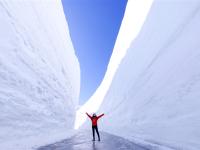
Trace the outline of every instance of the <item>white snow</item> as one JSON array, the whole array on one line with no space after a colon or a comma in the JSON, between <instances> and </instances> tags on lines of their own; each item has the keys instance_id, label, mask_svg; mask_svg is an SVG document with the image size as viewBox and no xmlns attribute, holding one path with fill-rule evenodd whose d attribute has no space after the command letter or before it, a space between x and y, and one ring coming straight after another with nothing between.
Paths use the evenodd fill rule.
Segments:
<instances>
[{"instance_id":1,"label":"white snow","mask_svg":"<svg viewBox=\"0 0 200 150\"><path fill-rule=\"evenodd\" d=\"M110 133L118 135L150 148L192 150L200 150L200 103L198 99L200 95L200 41L200 0L154 0L153 5L151 0L129 0L127 6L125 15L122 24L105 77L101 85L87 103L78 110L76 118L76 129L86 120L85 111L105 113L104 117L100 120L99 128ZM75 117L75 110L77 106L80 86L80 75L79 64L74 52L70 37L61 2L56 0L31 0L27 1L17 0L0 0L0 115L0 149L20 150L34 148L71 136Z\"/></svg>"},{"instance_id":2,"label":"white snow","mask_svg":"<svg viewBox=\"0 0 200 150\"><path fill-rule=\"evenodd\" d=\"M163 0L155 0L148 16L137 38L132 43L118 69L113 79L113 81L103 101L100 112L105 112L105 118L101 124L103 129L106 131L120 135L130 139L153 143L157 145L165 146L174 149L181 149L196 150L200 149L200 108L200 103L199 99L200 95L200 41L200 1L178 0L171 1Z\"/></svg>"},{"instance_id":3,"label":"white snow","mask_svg":"<svg viewBox=\"0 0 200 150\"><path fill-rule=\"evenodd\" d=\"M132 39L132 42L128 50L125 45L123 51L127 51L119 66L116 71L111 84L104 97L95 97L103 86L102 84L87 104L80 109L84 116L84 111L90 110L95 111L93 107L101 101L102 104L98 112L106 115L100 120L99 128L103 130L129 139L137 143L144 144L150 147L165 149L196 150L200 150L200 108L200 103L199 99L200 95L200 41L200 0L155 0L145 21L137 37ZM127 8L136 7L129 2ZM123 37L117 38L126 41L126 37L124 34ZM120 44L119 39L116 44ZM134 14L132 18L134 21ZM126 18L127 12L124 18ZM109 66L107 72L109 72Z\"/></svg>"},{"instance_id":4,"label":"white snow","mask_svg":"<svg viewBox=\"0 0 200 150\"><path fill-rule=\"evenodd\" d=\"M17 0L13 1L9 0L0 0L0 85L0 149L24 149L24 147L29 148L38 144L45 144L41 141L52 141L71 134L71 129L73 129L75 114L75 108L78 103L80 84L80 75L79 64L74 51L70 37L68 28L63 11L61 1L53 0L31 0L27 1Z\"/></svg>"}]
</instances>

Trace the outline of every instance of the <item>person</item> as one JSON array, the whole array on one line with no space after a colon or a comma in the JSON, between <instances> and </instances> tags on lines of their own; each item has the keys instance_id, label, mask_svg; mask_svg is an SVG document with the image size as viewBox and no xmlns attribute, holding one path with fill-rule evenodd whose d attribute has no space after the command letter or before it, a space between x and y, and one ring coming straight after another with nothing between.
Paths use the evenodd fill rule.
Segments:
<instances>
[{"instance_id":1,"label":"person","mask_svg":"<svg viewBox=\"0 0 200 150\"><path fill-rule=\"evenodd\" d=\"M98 117L95 113L91 116L86 112L86 115L91 119L92 125L93 140L94 142L95 140L95 129L98 136L98 141L100 141L100 135L99 134L97 122L99 118L101 118L104 114L99 115Z\"/></svg>"}]
</instances>

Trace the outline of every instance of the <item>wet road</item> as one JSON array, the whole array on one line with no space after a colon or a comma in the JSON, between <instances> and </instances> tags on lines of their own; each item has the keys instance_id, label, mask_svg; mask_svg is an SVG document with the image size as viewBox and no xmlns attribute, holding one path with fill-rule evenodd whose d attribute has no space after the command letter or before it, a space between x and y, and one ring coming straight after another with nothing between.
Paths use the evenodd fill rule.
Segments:
<instances>
[{"instance_id":1,"label":"wet road","mask_svg":"<svg viewBox=\"0 0 200 150\"><path fill-rule=\"evenodd\" d=\"M62 141L52 144L41 147L36 150L148 150L148 149L135 144L123 138L106 133L100 133L101 137L101 141L92 141L92 137L91 132L87 131L89 132L84 131L86 132L80 132L76 134L76 135L69 139L66 139Z\"/></svg>"}]
</instances>

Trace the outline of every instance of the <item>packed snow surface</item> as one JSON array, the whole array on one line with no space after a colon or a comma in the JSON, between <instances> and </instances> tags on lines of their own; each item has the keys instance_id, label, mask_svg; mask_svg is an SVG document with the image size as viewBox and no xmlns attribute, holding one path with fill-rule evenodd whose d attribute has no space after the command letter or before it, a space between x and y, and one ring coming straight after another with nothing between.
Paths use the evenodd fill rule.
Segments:
<instances>
[{"instance_id":1,"label":"packed snow surface","mask_svg":"<svg viewBox=\"0 0 200 150\"><path fill-rule=\"evenodd\" d=\"M17 149L24 144L30 146L38 143L31 142L21 143L15 140L19 140L23 141L24 138L33 140L35 136L39 142L45 139L46 135L56 135L50 137L59 139L59 133L62 138L64 132L66 137L68 134L67 130L73 129L75 114L75 108L78 103L79 90L80 86L80 75L79 64L74 52L62 6L61 1L53 0L34 1L32 0L28 1L14 0L16 1L0 0L0 85L0 141L1 149L13 149L12 143L17 143L14 149Z\"/></svg>"},{"instance_id":2,"label":"packed snow surface","mask_svg":"<svg viewBox=\"0 0 200 150\"><path fill-rule=\"evenodd\" d=\"M147 18L137 38L133 40L125 56L117 70L110 87L104 99L99 112L104 112L106 116L102 120L101 127L106 131L135 140L153 143L157 145L165 146L173 149L190 150L200 150L200 99L200 46L200 0L155 0L151 8Z\"/></svg>"}]
</instances>

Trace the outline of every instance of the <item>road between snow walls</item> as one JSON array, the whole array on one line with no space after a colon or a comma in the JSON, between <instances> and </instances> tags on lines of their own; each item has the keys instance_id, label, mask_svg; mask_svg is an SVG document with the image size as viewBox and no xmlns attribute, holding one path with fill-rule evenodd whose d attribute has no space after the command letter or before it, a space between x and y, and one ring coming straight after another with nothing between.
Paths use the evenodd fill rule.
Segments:
<instances>
[{"instance_id":1,"label":"road between snow walls","mask_svg":"<svg viewBox=\"0 0 200 150\"><path fill-rule=\"evenodd\" d=\"M0 121L0 143L1 149L12 150L35 149L43 145L62 147L64 145L75 148L82 147L93 149L101 149L107 146L109 150L116 146L122 149L132 149L133 147L151 149L200 150L199 118L200 114L199 90L200 86L200 53L199 49L200 29L200 0L176 0L172 1L154 0L129 1L122 24L108 68L106 75L101 85L87 103L77 112L76 121L76 127L80 127L80 132L74 133L73 128L80 87L80 69L78 61L75 55L68 28L64 15L61 1L14 1L0 0L0 20L1 24L0 33ZM89 122L84 123L86 111L106 114L99 122L102 138L102 143L93 143L90 138L90 131L81 131L91 128ZM135 17L133 12L136 8L141 17ZM111 143L110 148L107 140ZM139 24L136 28L135 23Z\"/></svg>"}]
</instances>

